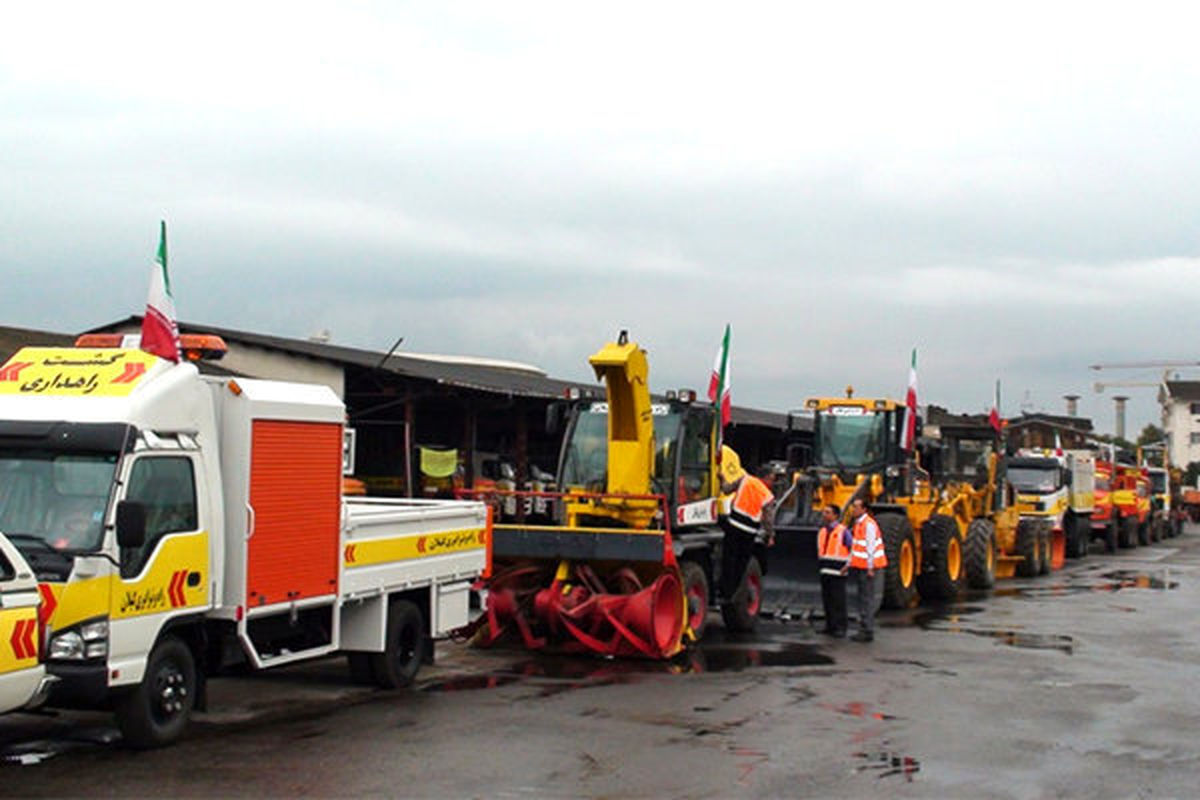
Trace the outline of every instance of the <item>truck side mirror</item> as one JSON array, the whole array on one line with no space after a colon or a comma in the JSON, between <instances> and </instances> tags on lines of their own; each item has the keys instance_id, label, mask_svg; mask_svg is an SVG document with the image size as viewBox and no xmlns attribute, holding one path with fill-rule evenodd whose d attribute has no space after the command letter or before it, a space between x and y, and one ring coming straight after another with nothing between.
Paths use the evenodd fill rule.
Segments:
<instances>
[{"instance_id":1,"label":"truck side mirror","mask_svg":"<svg viewBox=\"0 0 1200 800\"><path fill-rule=\"evenodd\" d=\"M141 502L130 500L123 500L118 503L116 511L116 534L119 547L128 549L141 547L145 543L146 523L146 508Z\"/></svg>"}]
</instances>

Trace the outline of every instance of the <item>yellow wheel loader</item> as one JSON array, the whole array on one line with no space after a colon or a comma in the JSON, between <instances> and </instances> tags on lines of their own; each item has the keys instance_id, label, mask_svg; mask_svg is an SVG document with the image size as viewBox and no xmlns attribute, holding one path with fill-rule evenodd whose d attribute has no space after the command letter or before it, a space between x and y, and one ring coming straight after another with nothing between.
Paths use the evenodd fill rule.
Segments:
<instances>
[{"instance_id":1,"label":"yellow wheel loader","mask_svg":"<svg viewBox=\"0 0 1200 800\"><path fill-rule=\"evenodd\" d=\"M932 426L923 431L917 448L906 452L900 445L906 407L891 399L855 398L849 389L845 397L809 398L804 406L812 419L811 463L794 478L800 490L777 518L777 534L789 555L810 545L817 511L832 504L846 514L853 499L860 496L868 503L883 535L888 564L884 574L883 606L903 609L921 600L938 601L956 597L968 582L985 589L1000 570L998 542L1006 542L1018 527L1018 513L1004 502L1003 479L994 431L986 444L972 441L973 436L944 436ZM775 559L783 563L783 551Z\"/></svg>"}]
</instances>

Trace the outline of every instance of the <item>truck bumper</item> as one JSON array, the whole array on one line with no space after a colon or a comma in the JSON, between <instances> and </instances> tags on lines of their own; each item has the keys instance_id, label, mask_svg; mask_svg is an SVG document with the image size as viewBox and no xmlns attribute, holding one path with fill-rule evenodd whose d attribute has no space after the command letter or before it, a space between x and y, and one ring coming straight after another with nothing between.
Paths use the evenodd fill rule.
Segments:
<instances>
[{"instance_id":1,"label":"truck bumper","mask_svg":"<svg viewBox=\"0 0 1200 800\"><path fill-rule=\"evenodd\" d=\"M107 707L111 695L108 683L107 664L68 664L51 662L47 664L48 677L55 680L49 687L48 705L61 707L86 709Z\"/></svg>"}]
</instances>

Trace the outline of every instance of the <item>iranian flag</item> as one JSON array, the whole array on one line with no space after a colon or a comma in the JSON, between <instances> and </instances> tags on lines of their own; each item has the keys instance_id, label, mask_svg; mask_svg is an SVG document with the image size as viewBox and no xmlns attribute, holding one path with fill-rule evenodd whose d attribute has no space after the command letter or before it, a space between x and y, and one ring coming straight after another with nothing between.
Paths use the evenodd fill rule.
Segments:
<instances>
[{"instance_id":1,"label":"iranian flag","mask_svg":"<svg viewBox=\"0 0 1200 800\"><path fill-rule=\"evenodd\" d=\"M151 271L148 301L142 325L140 349L176 363L180 360L179 334L176 322L174 304L169 281L165 222L161 222L159 244L156 259Z\"/></svg>"},{"instance_id":2,"label":"iranian flag","mask_svg":"<svg viewBox=\"0 0 1200 800\"><path fill-rule=\"evenodd\" d=\"M917 412L917 381L916 366L917 352L915 347L912 351L908 387L906 397L906 408L905 427L903 432L902 449L910 451L914 448Z\"/></svg>"},{"instance_id":3,"label":"iranian flag","mask_svg":"<svg viewBox=\"0 0 1200 800\"><path fill-rule=\"evenodd\" d=\"M708 392L708 398L715 406L719 406L721 417L721 429L731 422L730 367L729 362L730 336L730 325L727 323L721 346L714 361ZM717 438L719 445L721 436Z\"/></svg>"}]
</instances>

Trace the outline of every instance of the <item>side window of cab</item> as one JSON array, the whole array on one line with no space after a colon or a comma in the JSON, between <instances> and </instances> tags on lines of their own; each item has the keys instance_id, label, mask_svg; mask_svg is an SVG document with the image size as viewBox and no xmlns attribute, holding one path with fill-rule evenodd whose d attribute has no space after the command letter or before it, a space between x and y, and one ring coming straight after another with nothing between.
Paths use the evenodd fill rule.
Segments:
<instances>
[{"instance_id":1,"label":"side window of cab","mask_svg":"<svg viewBox=\"0 0 1200 800\"><path fill-rule=\"evenodd\" d=\"M183 456L147 456L136 461L131 471L126 499L139 502L145 507L146 515L145 541L141 547L121 550L121 577L130 578L140 573L164 537L172 533L196 531L198 527L198 517L193 463L190 458Z\"/></svg>"}]
</instances>

